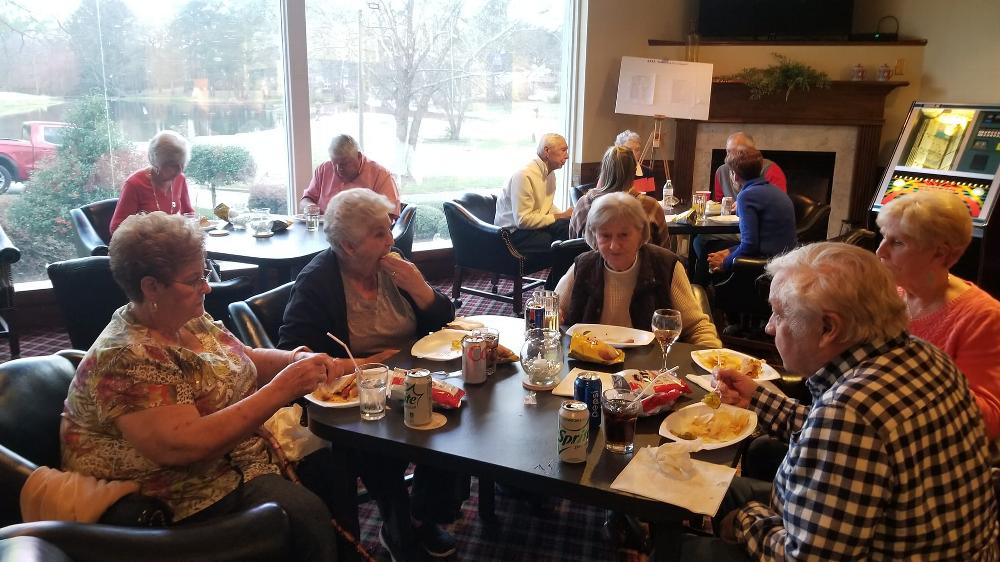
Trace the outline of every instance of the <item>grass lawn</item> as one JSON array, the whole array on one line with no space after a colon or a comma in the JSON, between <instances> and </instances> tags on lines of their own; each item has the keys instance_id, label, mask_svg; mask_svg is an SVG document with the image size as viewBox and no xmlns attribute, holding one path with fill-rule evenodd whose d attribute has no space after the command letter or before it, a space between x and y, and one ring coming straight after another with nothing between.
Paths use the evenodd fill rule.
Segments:
<instances>
[{"instance_id":1,"label":"grass lawn","mask_svg":"<svg viewBox=\"0 0 1000 562\"><path fill-rule=\"evenodd\" d=\"M64 103L63 99L55 97L35 95L10 92L0 92L0 117L25 113L46 108Z\"/></svg>"}]
</instances>

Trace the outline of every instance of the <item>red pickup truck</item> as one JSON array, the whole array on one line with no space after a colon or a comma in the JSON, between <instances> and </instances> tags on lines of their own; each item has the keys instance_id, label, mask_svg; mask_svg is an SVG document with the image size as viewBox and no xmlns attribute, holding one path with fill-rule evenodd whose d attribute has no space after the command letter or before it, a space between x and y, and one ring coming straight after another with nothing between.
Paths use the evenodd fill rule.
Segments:
<instances>
[{"instance_id":1,"label":"red pickup truck","mask_svg":"<svg viewBox=\"0 0 1000 562\"><path fill-rule=\"evenodd\" d=\"M0 194L5 193L13 181L23 181L27 180L38 164L46 157L55 153L62 140L63 130L71 125L61 122L39 121L25 121L22 127L22 135L20 139L10 139L0 138Z\"/></svg>"}]
</instances>

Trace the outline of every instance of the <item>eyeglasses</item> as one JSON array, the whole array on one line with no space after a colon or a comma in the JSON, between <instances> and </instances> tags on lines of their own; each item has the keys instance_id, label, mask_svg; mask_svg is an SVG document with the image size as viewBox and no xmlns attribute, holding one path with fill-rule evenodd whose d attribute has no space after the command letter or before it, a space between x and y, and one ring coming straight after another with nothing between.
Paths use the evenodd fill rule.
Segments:
<instances>
[{"instance_id":1,"label":"eyeglasses","mask_svg":"<svg viewBox=\"0 0 1000 562\"><path fill-rule=\"evenodd\" d=\"M187 285L193 289L197 289L201 287L202 283L208 283L213 270L208 268L205 268L202 275L190 280L182 281L174 281L174 283L182 284Z\"/></svg>"}]
</instances>

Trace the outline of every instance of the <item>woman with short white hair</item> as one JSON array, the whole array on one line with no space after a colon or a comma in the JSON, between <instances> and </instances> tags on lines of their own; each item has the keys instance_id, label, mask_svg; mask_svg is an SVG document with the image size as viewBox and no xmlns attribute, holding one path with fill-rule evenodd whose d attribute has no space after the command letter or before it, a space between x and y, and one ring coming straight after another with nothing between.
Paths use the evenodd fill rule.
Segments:
<instances>
[{"instance_id":1,"label":"woman with short white hair","mask_svg":"<svg viewBox=\"0 0 1000 562\"><path fill-rule=\"evenodd\" d=\"M884 238L876 252L881 261L892 273L907 306L910 333L936 345L952 358L966 377L985 420L988 433L996 451L1000 432L1000 340L997 336L996 326L1000 325L1000 302L972 283L949 273L971 241L972 223L968 208L957 195L938 191L921 190L895 199L883 207L876 220Z\"/></svg>"},{"instance_id":2,"label":"woman with short white hair","mask_svg":"<svg viewBox=\"0 0 1000 562\"><path fill-rule=\"evenodd\" d=\"M150 166L135 172L126 179L110 223L110 230L112 234L129 215L145 212L162 211L168 214L179 214L195 212L190 200L187 183L183 171L190 159L190 144L184 137L173 131L165 130L158 133L150 140L147 153Z\"/></svg>"},{"instance_id":3,"label":"woman with short white hair","mask_svg":"<svg viewBox=\"0 0 1000 562\"><path fill-rule=\"evenodd\" d=\"M346 357L346 351L325 335L331 333L345 343L356 357L398 348L418 335L436 331L454 319L454 307L446 296L429 285L415 265L390 251L393 243L390 216L395 207L386 197L365 188L355 188L340 192L331 198L326 210L324 230L331 247L316 256L297 276L279 331L279 348L289 349L301 346L336 357ZM435 557L447 556L455 551L455 539L438 526L455 520L468 489L463 476L422 465L416 467L411 502L403 478L408 462L404 459L392 459L369 453L354 458L351 450L337 449L335 453L337 461L345 464L355 462L368 490L377 502L384 521L379 537L395 561L410 556L420 547Z\"/></svg>"},{"instance_id":4,"label":"woman with short white hair","mask_svg":"<svg viewBox=\"0 0 1000 562\"><path fill-rule=\"evenodd\" d=\"M593 250L580 255L556 286L565 323L595 323L648 329L654 310L661 308L673 308L681 312L683 326L680 339L689 343L711 347L722 347L715 326L701 308L694 294L680 259L669 250L650 244L650 223L642 206L636 198L626 193L617 192L604 195L596 199L588 215L584 237Z\"/></svg>"}]
</instances>

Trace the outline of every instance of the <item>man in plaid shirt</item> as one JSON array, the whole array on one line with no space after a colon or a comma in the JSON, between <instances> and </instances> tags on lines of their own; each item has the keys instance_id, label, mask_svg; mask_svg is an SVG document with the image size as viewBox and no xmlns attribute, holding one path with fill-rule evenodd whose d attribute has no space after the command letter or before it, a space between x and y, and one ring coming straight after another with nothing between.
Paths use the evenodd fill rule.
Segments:
<instances>
[{"instance_id":1,"label":"man in plaid shirt","mask_svg":"<svg viewBox=\"0 0 1000 562\"><path fill-rule=\"evenodd\" d=\"M737 509L721 511L720 535L724 541L685 543L685 559L732 557L772 560L895 560L899 559L988 561L999 560L997 508L988 463L988 445L983 421L964 377L942 351L905 333L907 314L890 275L873 254L846 244L823 243L806 246L774 259L767 267L773 278L770 295L773 311L768 326L787 370L813 374L806 382L814 401L812 408L758 386L752 379L734 372L720 372L724 401L756 411L761 428L790 446L772 485L749 479L736 479L726 500Z\"/></svg>"}]
</instances>

